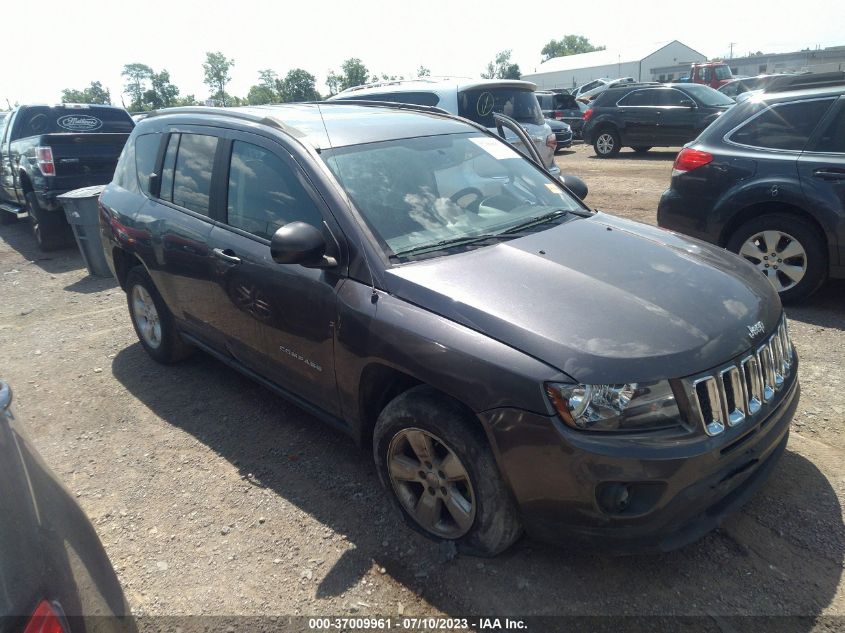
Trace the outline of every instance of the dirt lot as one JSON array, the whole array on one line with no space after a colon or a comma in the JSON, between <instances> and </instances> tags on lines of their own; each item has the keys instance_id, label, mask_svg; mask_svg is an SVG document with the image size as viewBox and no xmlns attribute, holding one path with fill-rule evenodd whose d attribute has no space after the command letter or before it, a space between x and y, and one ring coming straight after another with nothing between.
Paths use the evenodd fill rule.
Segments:
<instances>
[{"instance_id":1,"label":"dirt lot","mask_svg":"<svg viewBox=\"0 0 845 633\"><path fill-rule=\"evenodd\" d=\"M787 451L768 485L745 509L699 543L668 555L621 557L523 542L494 560L457 557L406 530L386 504L368 452L355 449L344 437L202 353L178 366L164 368L150 361L137 342L127 315L124 296L113 281L89 277L75 249L44 256L37 251L26 224L0 227L0 374L14 386L17 413L29 426L40 450L91 518L114 564L133 610L139 614L301 614L596 615L603 614L704 616L684 621L715 632L741 630L733 615L845 615L843 499L845 495L845 283L830 283L807 305L787 310L801 364L802 397ZM603 210L654 224L657 199L668 182L674 152L655 151L641 157L625 151L615 160L596 160L590 147L559 154L560 167L583 177L590 187L589 204ZM789 620L787 630L836 629L845 620Z\"/></svg>"}]
</instances>

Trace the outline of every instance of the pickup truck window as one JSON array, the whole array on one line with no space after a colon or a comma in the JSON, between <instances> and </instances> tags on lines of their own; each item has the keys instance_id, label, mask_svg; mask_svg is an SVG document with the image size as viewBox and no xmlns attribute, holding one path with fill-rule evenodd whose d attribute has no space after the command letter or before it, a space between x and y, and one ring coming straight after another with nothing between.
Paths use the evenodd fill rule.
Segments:
<instances>
[{"instance_id":1,"label":"pickup truck window","mask_svg":"<svg viewBox=\"0 0 845 633\"><path fill-rule=\"evenodd\" d=\"M276 155L257 146L239 141L234 141L232 151L229 178L227 212L227 224L269 240L277 229L291 222L303 221L319 228L322 222L320 213L297 179L293 171Z\"/></svg>"},{"instance_id":2,"label":"pickup truck window","mask_svg":"<svg viewBox=\"0 0 845 633\"><path fill-rule=\"evenodd\" d=\"M176 158L173 180L173 203L201 214L208 215L212 172L213 164L218 141L217 137L197 134L182 134Z\"/></svg>"},{"instance_id":3,"label":"pickup truck window","mask_svg":"<svg viewBox=\"0 0 845 633\"><path fill-rule=\"evenodd\" d=\"M129 133L134 127L134 123L126 111L115 108L99 108L95 107L79 108L38 106L25 108L21 115L21 119L16 125L16 138L26 138L32 136L57 133Z\"/></svg>"}]
</instances>

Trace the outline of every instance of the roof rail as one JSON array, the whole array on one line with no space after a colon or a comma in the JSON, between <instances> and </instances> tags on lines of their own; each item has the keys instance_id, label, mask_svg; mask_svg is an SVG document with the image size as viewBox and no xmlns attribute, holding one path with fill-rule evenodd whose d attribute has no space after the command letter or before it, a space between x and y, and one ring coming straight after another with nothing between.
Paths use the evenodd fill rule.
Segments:
<instances>
[{"instance_id":1,"label":"roof rail","mask_svg":"<svg viewBox=\"0 0 845 633\"><path fill-rule=\"evenodd\" d=\"M304 103L322 106L327 105L333 106L340 105L351 105L371 107L385 107L403 110L409 110L454 116L449 112L439 107L416 104L371 100L363 99L349 99L329 101L320 101L304 102Z\"/></svg>"},{"instance_id":2,"label":"roof rail","mask_svg":"<svg viewBox=\"0 0 845 633\"><path fill-rule=\"evenodd\" d=\"M173 114L215 114L265 124L281 130L290 131L289 128L282 123L270 117L261 117L255 114L241 110L237 107L233 108L228 108L212 106L180 106L150 111L145 119L151 118L157 116ZM246 106L249 107L259 108L262 106Z\"/></svg>"},{"instance_id":3,"label":"roof rail","mask_svg":"<svg viewBox=\"0 0 845 633\"><path fill-rule=\"evenodd\" d=\"M362 84L350 87L338 93L339 94L373 88L400 85L407 83L438 83L439 81L463 79L472 79L467 77L448 75L443 76L427 76L408 79L384 80Z\"/></svg>"},{"instance_id":4,"label":"roof rail","mask_svg":"<svg viewBox=\"0 0 845 633\"><path fill-rule=\"evenodd\" d=\"M764 93L784 92L811 88L832 87L841 85L845 85L845 71L835 71L823 73L810 73L794 75L783 75L772 80L769 86L764 89Z\"/></svg>"}]
</instances>

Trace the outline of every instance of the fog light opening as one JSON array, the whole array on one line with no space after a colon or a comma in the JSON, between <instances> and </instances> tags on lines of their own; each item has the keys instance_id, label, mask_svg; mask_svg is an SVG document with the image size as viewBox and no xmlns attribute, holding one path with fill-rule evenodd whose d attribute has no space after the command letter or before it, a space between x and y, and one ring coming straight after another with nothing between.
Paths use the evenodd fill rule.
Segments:
<instances>
[{"instance_id":1,"label":"fog light opening","mask_svg":"<svg viewBox=\"0 0 845 633\"><path fill-rule=\"evenodd\" d=\"M630 501L630 491L628 486L620 483L606 485L602 490L599 497L599 503L605 511L613 514L617 514L623 512L628 508Z\"/></svg>"}]
</instances>

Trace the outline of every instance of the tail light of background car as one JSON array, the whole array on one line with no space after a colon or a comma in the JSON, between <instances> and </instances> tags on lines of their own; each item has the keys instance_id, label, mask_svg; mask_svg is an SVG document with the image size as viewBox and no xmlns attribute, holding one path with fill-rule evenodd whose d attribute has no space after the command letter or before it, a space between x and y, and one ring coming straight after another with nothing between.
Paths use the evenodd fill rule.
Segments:
<instances>
[{"instance_id":1,"label":"tail light of background car","mask_svg":"<svg viewBox=\"0 0 845 633\"><path fill-rule=\"evenodd\" d=\"M713 161L713 155L707 152L690 148L683 148L676 158L673 165L672 175L675 176L691 171L708 164Z\"/></svg>"},{"instance_id":2,"label":"tail light of background car","mask_svg":"<svg viewBox=\"0 0 845 633\"><path fill-rule=\"evenodd\" d=\"M557 120L562 119L564 115L565 114L561 111L554 110L553 114L553 118Z\"/></svg>"},{"instance_id":3,"label":"tail light of background car","mask_svg":"<svg viewBox=\"0 0 845 633\"><path fill-rule=\"evenodd\" d=\"M44 176L55 176L55 165L51 147L35 147L35 153L36 159L39 169Z\"/></svg>"},{"instance_id":4,"label":"tail light of background car","mask_svg":"<svg viewBox=\"0 0 845 633\"><path fill-rule=\"evenodd\" d=\"M583 114L582 118L585 123L591 118L593 114L593 110L592 108L588 108Z\"/></svg>"},{"instance_id":5,"label":"tail light of background car","mask_svg":"<svg viewBox=\"0 0 845 633\"><path fill-rule=\"evenodd\" d=\"M51 606L49 602L42 600L38 605L25 626L24 633L67 633L61 618L55 609Z\"/></svg>"},{"instance_id":6,"label":"tail light of background car","mask_svg":"<svg viewBox=\"0 0 845 633\"><path fill-rule=\"evenodd\" d=\"M546 137L545 142L546 146L552 149L556 149L557 145L556 137L554 133L551 133Z\"/></svg>"}]
</instances>

